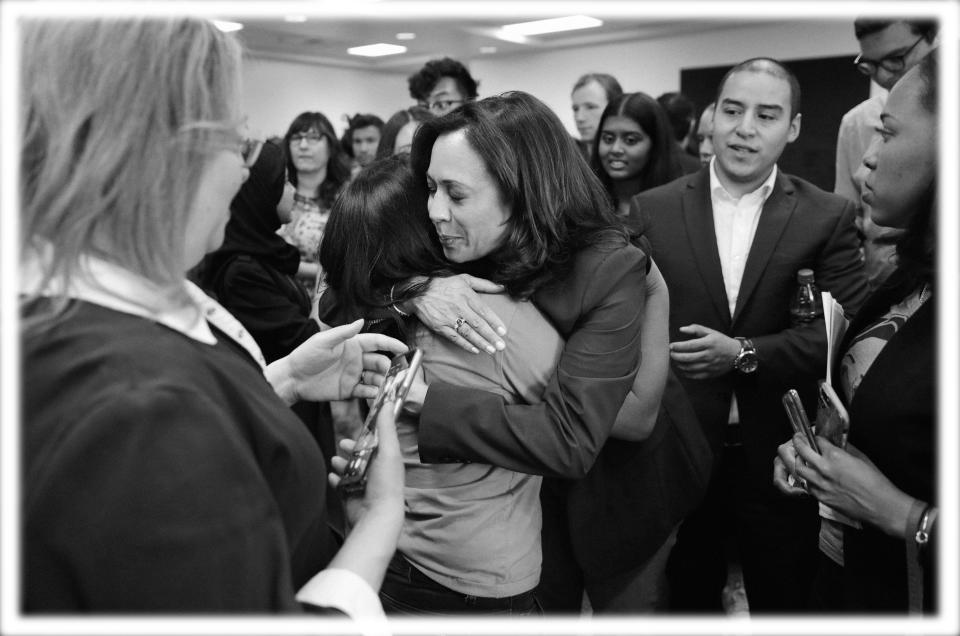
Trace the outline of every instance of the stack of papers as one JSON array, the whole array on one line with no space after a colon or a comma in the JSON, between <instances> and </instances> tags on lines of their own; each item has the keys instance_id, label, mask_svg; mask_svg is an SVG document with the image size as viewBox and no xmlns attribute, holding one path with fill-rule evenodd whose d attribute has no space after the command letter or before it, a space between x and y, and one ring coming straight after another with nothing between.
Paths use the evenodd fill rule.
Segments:
<instances>
[{"instance_id":1,"label":"stack of papers","mask_svg":"<svg viewBox=\"0 0 960 636\"><path fill-rule=\"evenodd\" d=\"M849 325L849 320L845 315L841 304L834 299L829 291L821 292L823 312L827 338L827 358L825 378L827 383L832 386L832 371L839 346Z\"/></svg>"},{"instance_id":2,"label":"stack of papers","mask_svg":"<svg viewBox=\"0 0 960 636\"><path fill-rule=\"evenodd\" d=\"M841 304L835 300L830 292L824 290L821 294L827 339L827 361L825 377L825 383L832 387L832 372L839 347L849 325L849 320L845 315ZM856 528L862 528L861 523L831 508L823 503L819 503L819 513L821 517Z\"/></svg>"}]
</instances>

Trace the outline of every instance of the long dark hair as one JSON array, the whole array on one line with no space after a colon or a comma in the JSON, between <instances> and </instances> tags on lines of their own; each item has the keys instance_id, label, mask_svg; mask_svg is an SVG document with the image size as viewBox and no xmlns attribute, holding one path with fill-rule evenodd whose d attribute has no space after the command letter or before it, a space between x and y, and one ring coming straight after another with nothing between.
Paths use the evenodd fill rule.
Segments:
<instances>
[{"instance_id":1,"label":"long dark hair","mask_svg":"<svg viewBox=\"0 0 960 636\"><path fill-rule=\"evenodd\" d=\"M628 244L628 234L615 212L602 185L589 167L555 113L541 101L524 92L515 91L465 104L444 116L423 123L413 139L411 165L419 183L424 184L433 146L438 136L463 130L469 144L480 157L511 211L504 242L488 259L493 267L489 277L504 285L512 296L525 298L544 285L563 278L572 266L574 256L583 247L594 245L609 249Z\"/></svg>"},{"instance_id":2,"label":"long dark hair","mask_svg":"<svg viewBox=\"0 0 960 636\"><path fill-rule=\"evenodd\" d=\"M651 147L646 164L636 179L640 182L642 191L670 182L683 174L679 156L679 150L673 138L673 130L663 108L655 99L643 92L623 94L609 102L601 116L593 143L591 166L612 198L615 199L612 179L602 166L598 153L603 124L609 117L618 116L629 118L637 124L651 140Z\"/></svg>"},{"instance_id":3,"label":"long dark hair","mask_svg":"<svg viewBox=\"0 0 960 636\"><path fill-rule=\"evenodd\" d=\"M896 245L896 250L900 269L905 270L919 283L932 283L935 276L936 258L936 223L937 179L935 175L926 191L917 204L916 210ZM934 49L915 68L922 85L917 98L922 108L936 119L938 112L938 53Z\"/></svg>"},{"instance_id":4,"label":"long dark hair","mask_svg":"<svg viewBox=\"0 0 960 636\"><path fill-rule=\"evenodd\" d=\"M415 276L449 274L440 244L427 212L425 182L415 178L406 162L399 158L385 158L372 161L349 182L335 201L325 228L319 252L326 283L336 294L342 316L348 321L367 316L371 308L385 307L392 303L390 297L384 293L396 283L404 282ZM393 302L403 302L423 290L415 286L393 296Z\"/></svg>"},{"instance_id":5,"label":"long dark hair","mask_svg":"<svg viewBox=\"0 0 960 636\"><path fill-rule=\"evenodd\" d=\"M294 186L298 185L298 171L294 165L290 148L291 137L296 134L314 131L326 138L329 146L329 157L325 179L316 195L322 207L329 208L341 187L349 180L351 174L348 160L335 133L332 125L326 116L319 112L306 111L300 114L292 122L283 138L283 144L286 160L287 175L288 179Z\"/></svg>"}]
</instances>

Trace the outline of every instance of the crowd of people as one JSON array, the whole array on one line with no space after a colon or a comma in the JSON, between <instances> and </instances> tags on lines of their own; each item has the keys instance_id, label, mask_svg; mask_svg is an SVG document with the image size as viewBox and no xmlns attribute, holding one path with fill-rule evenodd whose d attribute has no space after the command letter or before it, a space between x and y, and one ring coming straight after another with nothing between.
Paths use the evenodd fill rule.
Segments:
<instances>
[{"instance_id":1,"label":"crowd of people","mask_svg":"<svg viewBox=\"0 0 960 636\"><path fill-rule=\"evenodd\" d=\"M937 27L926 21L857 19L858 68L890 93L851 109L838 131L835 193L779 170L780 155L802 133L802 88L789 66L772 57L753 57L731 67L701 110L680 93L626 92L609 73L587 73L573 83L571 102L578 139L539 98L521 90L480 97L478 80L456 59L434 59L409 78L410 104L386 119L357 112L339 139L326 114L305 109L279 138L251 141L239 132L241 45L203 19L25 21L23 28L21 176L22 520L22 610L28 614L323 613L354 617L579 614L721 615L732 565L740 570L751 615L937 612L936 361ZM384 408L374 420L379 445L360 495L336 489L357 435L395 354L424 353L399 416ZM811 421L819 424L818 381L830 377L850 421L842 438L796 434L781 399L795 388ZM829 346L823 311L799 318L790 309L801 269L842 306L850 328ZM352 429L334 426L344 404L354 405Z\"/></svg>"}]
</instances>

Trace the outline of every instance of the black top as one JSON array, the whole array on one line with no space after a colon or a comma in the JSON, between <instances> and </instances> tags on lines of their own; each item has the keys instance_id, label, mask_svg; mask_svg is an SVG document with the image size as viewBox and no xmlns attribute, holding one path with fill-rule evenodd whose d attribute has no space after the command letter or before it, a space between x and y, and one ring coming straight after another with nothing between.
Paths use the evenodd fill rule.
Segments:
<instances>
[{"instance_id":1,"label":"black top","mask_svg":"<svg viewBox=\"0 0 960 636\"><path fill-rule=\"evenodd\" d=\"M322 455L296 416L275 394L255 360L216 329L217 345L204 344L152 321L83 302L75 302L73 314L49 331L23 338L23 610L27 612L269 612L297 610L294 591L328 563L336 548L325 522L325 465Z\"/></svg>"},{"instance_id":2,"label":"black top","mask_svg":"<svg viewBox=\"0 0 960 636\"><path fill-rule=\"evenodd\" d=\"M231 204L231 217L226 226L224 244L205 258L200 269L198 284L214 297L243 324L259 345L268 363L289 354L294 348L319 331L319 325L309 317L310 301L307 291L295 277L300 261L299 251L275 233L281 225L276 208L282 194L285 179L282 150L276 144L266 143L246 181Z\"/></svg>"},{"instance_id":3,"label":"black top","mask_svg":"<svg viewBox=\"0 0 960 636\"><path fill-rule=\"evenodd\" d=\"M884 346L863 377L848 407L850 422L849 443L865 454L892 483L909 495L929 503L937 504L936 473L936 297L934 293L903 325ZM905 542L887 535L875 527L865 524L861 531L844 526L844 547L845 597L851 610L869 612L906 612L908 605ZM917 290L920 282L898 269L870 297L849 327L841 352L845 352L854 336L871 325L893 306ZM936 550L932 540L921 556L925 569L925 610L934 611L936 592ZM912 534L905 540L914 541Z\"/></svg>"}]
</instances>

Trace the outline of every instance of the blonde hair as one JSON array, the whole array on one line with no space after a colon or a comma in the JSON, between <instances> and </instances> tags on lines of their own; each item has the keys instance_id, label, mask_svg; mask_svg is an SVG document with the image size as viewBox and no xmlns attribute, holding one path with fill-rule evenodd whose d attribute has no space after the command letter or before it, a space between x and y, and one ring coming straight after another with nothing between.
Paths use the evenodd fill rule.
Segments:
<instances>
[{"instance_id":1,"label":"blonde hair","mask_svg":"<svg viewBox=\"0 0 960 636\"><path fill-rule=\"evenodd\" d=\"M233 38L220 32L209 21L191 18L141 19L33 19L22 22L22 69L21 90L22 154L21 158L22 244L29 250L39 250L45 243L53 246L53 258L44 274L44 283L54 280L68 287L72 277L84 275L76 267L84 254L101 258L140 275L161 286L178 285L184 278L183 255L186 225L207 156L223 144L238 121L240 46Z\"/></svg>"}]
</instances>

